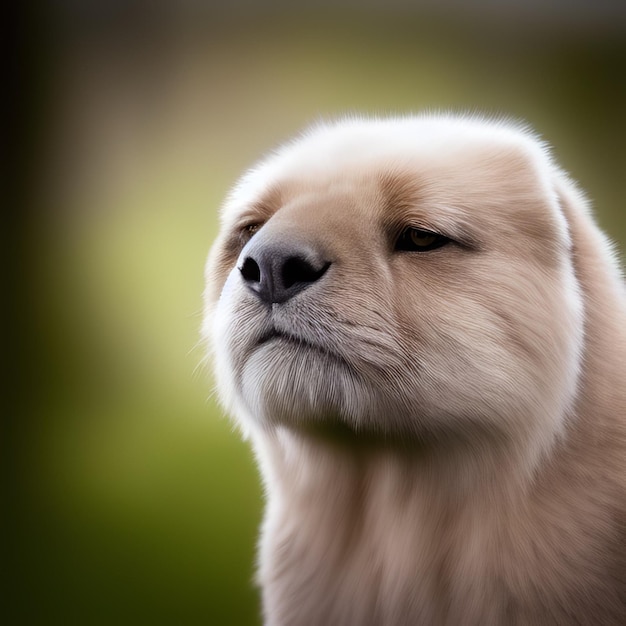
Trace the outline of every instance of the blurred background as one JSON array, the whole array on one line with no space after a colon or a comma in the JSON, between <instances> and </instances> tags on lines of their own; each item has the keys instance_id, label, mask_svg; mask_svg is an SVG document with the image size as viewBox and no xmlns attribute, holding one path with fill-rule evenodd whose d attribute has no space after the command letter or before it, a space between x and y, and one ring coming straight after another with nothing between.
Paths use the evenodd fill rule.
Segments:
<instances>
[{"instance_id":1,"label":"blurred background","mask_svg":"<svg viewBox=\"0 0 626 626\"><path fill-rule=\"evenodd\" d=\"M592 198L599 223L626 250L626 5L618 0L402 1L245 2L146 2L52 0L19 9L18 82L9 97L17 115L9 118L9 240L6 249L17 268L7 291L9 366L9 488L6 501L9 574L16 584L7 597L11 624L192 624L259 625L259 599L252 584L256 535L263 499L251 452L220 412L198 347L204 260L215 232L219 203L242 170L300 128L319 119L355 112L381 115L432 110L475 111L527 120L554 148L556 156Z\"/></svg>"}]
</instances>

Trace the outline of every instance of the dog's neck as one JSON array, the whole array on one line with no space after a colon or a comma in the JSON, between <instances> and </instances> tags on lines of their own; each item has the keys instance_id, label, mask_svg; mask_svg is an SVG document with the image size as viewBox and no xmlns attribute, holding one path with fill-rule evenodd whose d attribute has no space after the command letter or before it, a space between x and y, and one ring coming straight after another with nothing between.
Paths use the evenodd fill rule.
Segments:
<instances>
[{"instance_id":1,"label":"dog's neck","mask_svg":"<svg viewBox=\"0 0 626 626\"><path fill-rule=\"evenodd\" d=\"M257 439L257 447L268 488L268 502L260 574L265 590L265 605L272 608L275 589L282 589L275 597L292 597L300 615L306 615L308 598L332 598L336 604L329 615L349 606L354 613L346 614L344 623L400 623L390 614L368 615L377 608L353 600L355 580L371 599L377 595L381 573L392 597L397 592L397 607L415 602L423 608L417 611L424 623L438 623L440 610L452 614L455 608L439 606L432 598L440 598L445 605L448 584L470 585L495 570L493 542L506 541L501 536L515 525L516 509L523 507L525 484L521 482L512 457L507 458L505 446L469 446L446 453L448 458L439 458L440 451L421 445L376 445L376 441L352 442L346 432L341 439L283 429ZM467 590L454 595L459 604L459 623L463 623L462 608L471 592ZM317 580L314 594L306 581ZM485 601L499 611L498 600ZM319 608L311 606L311 615L319 615ZM284 623L290 623L291 615L284 613Z\"/></svg>"},{"instance_id":2,"label":"dog's neck","mask_svg":"<svg viewBox=\"0 0 626 626\"><path fill-rule=\"evenodd\" d=\"M268 486L268 506L272 510L271 518L279 519L319 553L327 555L332 546L353 546L360 541L365 545L385 545L383 534L388 533L401 543L419 531L420 539L433 546L455 532L449 525L466 524L469 529L476 519L486 528L493 522L494 526L502 523L502 519L521 507L535 477L518 469L523 460L520 451L504 442L454 441L440 442L440 446L391 442L382 443L371 439L356 441L344 432L340 438L283 429L258 446ZM447 551L440 547L438 553L443 554ZM351 558L348 553L340 558Z\"/></svg>"},{"instance_id":3,"label":"dog's neck","mask_svg":"<svg viewBox=\"0 0 626 626\"><path fill-rule=\"evenodd\" d=\"M498 491L509 496L520 490L534 477L534 473L526 468L531 466L530 455L525 453L524 446L508 440L498 438L496 434L476 433L471 437L439 434L428 438L412 439L357 433L343 426L335 425L303 430L282 427L263 435L264 465L272 477L272 484L291 498L298 498L300 494L316 491L330 495L333 490L362 492L366 499L368 490L375 490L380 482L393 493L404 493L403 498L409 497L409 491L414 490L422 497L440 501L446 495L456 505L466 498L475 503L479 493L486 493L491 500Z\"/></svg>"}]
</instances>

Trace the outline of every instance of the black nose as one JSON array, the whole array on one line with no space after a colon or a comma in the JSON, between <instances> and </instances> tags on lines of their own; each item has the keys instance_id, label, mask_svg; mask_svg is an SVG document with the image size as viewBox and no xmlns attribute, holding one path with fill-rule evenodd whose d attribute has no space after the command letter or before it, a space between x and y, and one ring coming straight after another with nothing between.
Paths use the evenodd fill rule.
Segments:
<instances>
[{"instance_id":1,"label":"black nose","mask_svg":"<svg viewBox=\"0 0 626 626\"><path fill-rule=\"evenodd\" d=\"M320 279L326 272L330 264L318 252L308 245L280 242L268 245L255 245L257 242L251 241L242 254L243 261L239 267L243 279L248 288L253 292L263 301L269 304L278 303L284 303Z\"/></svg>"}]
</instances>

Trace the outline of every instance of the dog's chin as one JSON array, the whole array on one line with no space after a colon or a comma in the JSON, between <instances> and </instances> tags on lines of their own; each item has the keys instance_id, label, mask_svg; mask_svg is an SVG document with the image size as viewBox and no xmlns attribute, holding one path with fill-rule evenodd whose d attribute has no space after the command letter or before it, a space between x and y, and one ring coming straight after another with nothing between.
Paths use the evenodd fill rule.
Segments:
<instances>
[{"instance_id":1,"label":"dog's chin","mask_svg":"<svg viewBox=\"0 0 626 626\"><path fill-rule=\"evenodd\" d=\"M337 421L348 423L358 423L364 391L359 377L341 357L323 346L289 335L272 332L262 337L247 357L241 372L240 391L242 398L256 419L267 425L277 424L294 426Z\"/></svg>"},{"instance_id":2,"label":"dog's chin","mask_svg":"<svg viewBox=\"0 0 626 626\"><path fill-rule=\"evenodd\" d=\"M375 378L365 363L359 365L345 360L338 352L319 343L290 335L271 332L260 339L248 354L241 371L237 393L246 408L245 413L261 428L286 428L302 435L348 445L356 450L373 445L388 445L406 447L421 445L432 436L427 424L404 397L374 383Z\"/></svg>"}]
</instances>

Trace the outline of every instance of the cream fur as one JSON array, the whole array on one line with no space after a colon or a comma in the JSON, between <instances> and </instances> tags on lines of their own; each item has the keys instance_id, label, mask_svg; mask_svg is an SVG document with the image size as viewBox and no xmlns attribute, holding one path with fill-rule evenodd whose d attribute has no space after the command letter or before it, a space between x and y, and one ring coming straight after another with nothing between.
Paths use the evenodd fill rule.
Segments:
<instances>
[{"instance_id":1,"label":"cream fur","mask_svg":"<svg viewBox=\"0 0 626 626\"><path fill-rule=\"evenodd\" d=\"M221 231L208 260L204 335L212 349L220 398L254 445L266 485L267 505L261 541L258 573L267 625L424 624L626 624L626 297L616 261L576 187L554 163L546 147L524 128L454 115L385 120L352 119L315 127L266 159L243 177L223 206ZM312 251L330 265L324 275L286 302L266 304L247 288L240 269L250 253L278 243ZM451 237L453 243L424 253L394 250L397 235L409 226ZM282 334L264 342L271 330Z\"/></svg>"}]
</instances>

